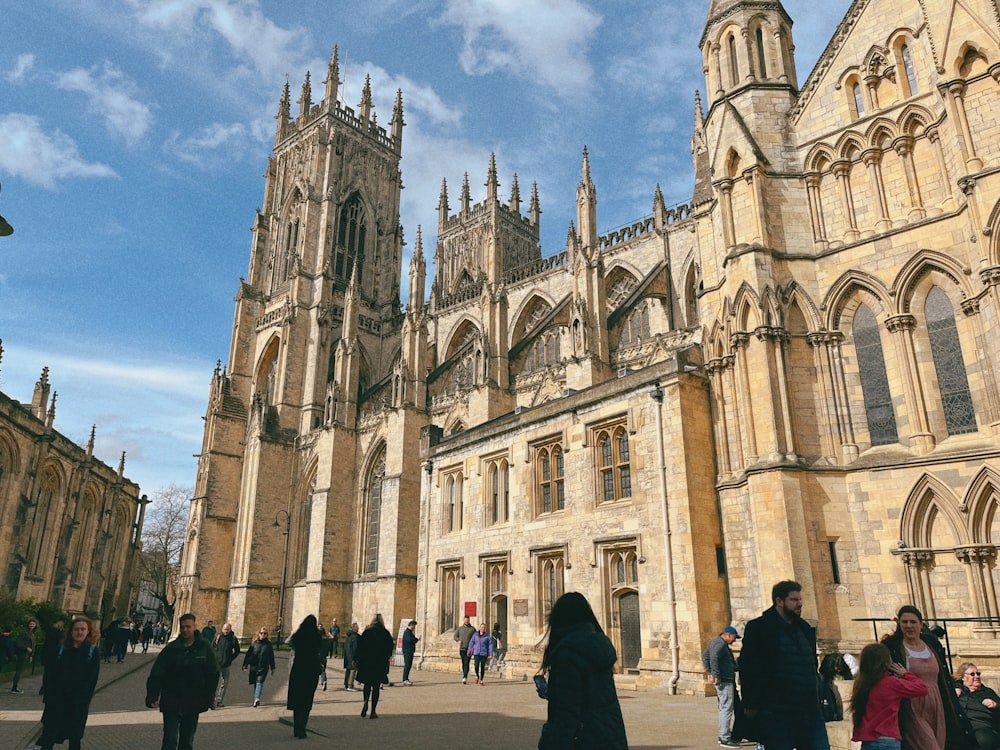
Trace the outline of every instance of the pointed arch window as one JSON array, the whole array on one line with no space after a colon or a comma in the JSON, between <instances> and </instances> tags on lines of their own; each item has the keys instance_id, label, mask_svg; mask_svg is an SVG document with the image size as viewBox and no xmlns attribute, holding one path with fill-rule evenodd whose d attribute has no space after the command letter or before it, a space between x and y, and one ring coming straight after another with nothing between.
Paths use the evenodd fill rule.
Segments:
<instances>
[{"instance_id":1,"label":"pointed arch window","mask_svg":"<svg viewBox=\"0 0 1000 750\"><path fill-rule=\"evenodd\" d=\"M359 196L355 194L341 208L337 232L334 242L334 273L337 280L343 283L350 282L352 271L356 276L356 282L360 287L363 280L364 253L367 234L367 226L364 207Z\"/></svg>"},{"instance_id":2,"label":"pointed arch window","mask_svg":"<svg viewBox=\"0 0 1000 750\"><path fill-rule=\"evenodd\" d=\"M295 556L292 563L291 580L298 581L306 578L310 541L310 534L314 497L316 486L315 477L309 483L302 503L297 513L296 523Z\"/></svg>"},{"instance_id":3,"label":"pointed arch window","mask_svg":"<svg viewBox=\"0 0 1000 750\"><path fill-rule=\"evenodd\" d=\"M900 49L900 55L903 65L909 90L907 92L909 96L915 96L919 90L911 53L908 45L903 44Z\"/></svg>"},{"instance_id":4,"label":"pointed arch window","mask_svg":"<svg viewBox=\"0 0 1000 750\"><path fill-rule=\"evenodd\" d=\"M859 82L855 81L851 87L856 117L859 119L865 117L865 108L862 88Z\"/></svg>"},{"instance_id":5,"label":"pointed arch window","mask_svg":"<svg viewBox=\"0 0 1000 750\"><path fill-rule=\"evenodd\" d=\"M953 435L974 432L978 429L952 305L946 294L939 287L933 286L928 294L925 304L925 315L930 343L948 434Z\"/></svg>"},{"instance_id":6,"label":"pointed arch window","mask_svg":"<svg viewBox=\"0 0 1000 750\"><path fill-rule=\"evenodd\" d=\"M536 447L536 475L538 504L537 513L548 513L565 510L564 461L564 453L560 443L552 443Z\"/></svg>"},{"instance_id":7,"label":"pointed arch window","mask_svg":"<svg viewBox=\"0 0 1000 750\"><path fill-rule=\"evenodd\" d=\"M444 632L455 628L458 624L458 617L460 606L460 581L462 576L460 563L454 561L439 565L438 574L438 580L440 584L440 599L439 632Z\"/></svg>"},{"instance_id":8,"label":"pointed arch window","mask_svg":"<svg viewBox=\"0 0 1000 750\"><path fill-rule=\"evenodd\" d=\"M853 324L853 335L871 443L874 447L898 442L896 420L886 371L885 362L878 323L873 313L867 305L861 304L855 314Z\"/></svg>"},{"instance_id":9,"label":"pointed arch window","mask_svg":"<svg viewBox=\"0 0 1000 750\"><path fill-rule=\"evenodd\" d=\"M509 466L505 458L491 461L487 465L486 475L488 479L487 486L487 525L499 525L507 522L509 518Z\"/></svg>"},{"instance_id":10,"label":"pointed arch window","mask_svg":"<svg viewBox=\"0 0 1000 750\"><path fill-rule=\"evenodd\" d=\"M727 40L727 45L729 69L731 85L733 88L739 84L739 71L737 55L737 46L735 36L730 34Z\"/></svg>"},{"instance_id":11,"label":"pointed arch window","mask_svg":"<svg viewBox=\"0 0 1000 750\"><path fill-rule=\"evenodd\" d=\"M758 66L758 77L762 79L767 78L767 72L764 42L764 37L762 28L758 27L756 31L756 46Z\"/></svg>"},{"instance_id":12,"label":"pointed arch window","mask_svg":"<svg viewBox=\"0 0 1000 750\"><path fill-rule=\"evenodd\" d=\"M599 475L599 489L603 503L631 497L631 484L630 451L628 433L623 424L597 430L595 436L596 456Z\"/></svg>"},{"instance_id":13,"label":"pointed arch window","mask_svg":"<svg viewBox=\"0 0 1000 750\"><path fill-rule=\"evenodd\" d=\"M362 566L362 573L367 574L373 574L377 572L380 535L381 508L383 497L383 486L385 474L385 466L386 450L383 445L372 464L368 480L365 489L365 515Z\"/></svg>"},{"instance_id":14,"label":"pointed arch window","mask_svg":"<svg viewBox=\"0 0 1000 750\"><path fill-rule=\"evenodd\" d=\"M621 344L623 345L638 344L650 337L650 315L648 303L642 303L630 314L625 325L625 329Z\"/></svg>"},{"instance_id":15,"label":"pointed arch window","mask_svg":"<svg viewBox=\"0 0 1000 750\"><path fill-rule=\"evenodd\" d=\"M444 531L448 533L462 530L464 510L463 499L463 477L461 472L454 472L448 474L445 480L444 505L442 510Z\"/></svg>"}]
</instances>

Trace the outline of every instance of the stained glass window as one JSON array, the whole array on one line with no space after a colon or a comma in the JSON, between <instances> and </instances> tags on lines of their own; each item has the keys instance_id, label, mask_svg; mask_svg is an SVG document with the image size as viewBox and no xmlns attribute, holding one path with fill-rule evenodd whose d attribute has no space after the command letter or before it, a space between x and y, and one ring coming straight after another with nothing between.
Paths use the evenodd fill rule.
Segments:
<instances>
[{"instance_id":1,"label":"stained glass window","mask_svg":"<svg viewBox=\"0 0 1000 750\"><path fill-rule=\"evenodd\" d=\"M952 305L947 295L936 285L928 294L925 305L925 314L930 342L948 434L953 435L977 431L977 424Z\"/></svg>"},{"instance_id":2,"label":"stained glass window","mask_svg":"<svg viewBox=\"0 0 1000 750\"><path fill-rule=\"evenodd\" d=\"M878 324L874 315L866 305L862 304L855 314L853 324L853 334L870 438L873 446L884 445L898 442L897 426L887 377L884 357Z\"/></svg>"}]
</instances>

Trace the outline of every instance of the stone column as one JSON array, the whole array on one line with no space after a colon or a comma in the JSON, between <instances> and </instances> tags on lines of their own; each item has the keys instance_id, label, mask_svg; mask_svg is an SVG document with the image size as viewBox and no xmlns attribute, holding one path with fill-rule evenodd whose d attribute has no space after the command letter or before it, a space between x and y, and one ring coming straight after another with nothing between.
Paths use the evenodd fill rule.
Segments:
<instances>
[{"instance_id":1,"label":"stone column","mask_svg":"<svg viewBox=\"0 0 1000 750\"><path fill-rule=\"evenodd\" d=\"M727 250L735 246L735 230L733 218L732 197L731 193L734 182L730 179L723 179L716 185L720 195L721 219L722 223L723 239L724 245Z\"/></svg>"},{"instance_id":2,"label":"stone column","mask_svg":"<svg viewBox=\"0 0 1000 750\"><path fill-rule=\"evenodd\" d=\"M817 172L806 174L805 179L810 216L813 233L814 242L821 250L825 250L828 244L824 219L820 188L822 180L821 175Z\"/></svg>"},{"instance_id":3,"label":"stone column","mask_svg":"<svg viewBox=\"0 0 1000 750\"><path fill-rule=\"evenodd\" d=\"M910 206L908 217L910 221L920 220L926 216L926 211L923 206L917 175L912 156L914 141L913 136L905 135L897 138L892 144L894 149L899 156L903 164Z\"/></svg>"},{"instance_id":4,"label":"stone column","mask_svg":"<svg viewBox=\"0 0 1000 750\"><path fill-rule=\"evenodd\" d=\"M723 379L726 367L723 358L715 358L706 363L705 367L710 379L710 387L713 398L714 412L714 428L716 443L719 447L720 476L729 476L732 472L730 457L727 413Z\"/></svg>"},{"instance_id":5,"label":"stone column","mask_svg":"<svg viewBox=\"0 0 1000 750\"><path fill-rule=\"evenodd\" d=\"M983 169L983 162L977 155L976 150L968 120L967 112L964 105L964 97L968 84L962 80L954 80L943 84L947 93L945 98L950 114L955 120L959 127L961 138L960 143L966 163L966 169L970 172L977 172Z\"/></svg>"},{"instance_id":6,"label":"stone column","mask_svg":"<svg viewBox=\"0 0 1000 750\"><path fill-rule=\"evenodd\" d=\"M857 220L849 180L851 165L849 161L843 160L834 163L832 167L833 173L839 184L843 211L848 223L848 228L845 233L845 241L853 241L859 238L860 234L857 227Z\"/></svg>"},{"instance_id":7,"label":"stone column","mask_svg":"<svg viewBox=\"0 0 1000 750\"><path fill-rule=\"evenodd\" d=\"M940 208L946 211L954 210L957 204L949 174L949 173L946 159L937 124L927 128L925 132L934 149L938 172L942 177L944 185L948 186L948 192Z\"/></svg>"},{"instance_id":8,"label":"stone column","mask_svg":"<svg viewBox=\"0 0 1000 750\"><path fill-rule=\"evenodd\" d=\"M861 158L867 169L879 211L879 218L876 225L876 231L883 232L891 228L891 222L888 213L888 208L880 165L882 155L881 150L872 148L864 151Z\"/></svg>"},{"instance_id":9,"label":"stone column","mask_svg":"<svg viewBox=\"0 0 1000 750\"><path fill-rule=\"evenodd\" d=\"M930 431L926 403L918 370L912 336L916 318L910 314L903 314L888 318L885 322L886 328L892 335L896 351L896 356L903 382L905 399L908 409L910 435L908 437L911 451L919 455L925 454L932 450L935 444L934 436Z\"/></svg>"},{"instance_id":10,"label":"stone column","mask_svg":"<svg viewBox=\"0 0 1000 750\"><path fill-rule=\"evenodd\" d=\"M934 604L929 577L929 570L934 561L934 553L929 550L905 551L902 556L904 562L909 591L911 592L911 599L922 612L926 621L936 619Z\"/></svg>"},{"instance_id":11,"label":"stone column","mask_svg":"<svg viewBox=\"0 0 1000 750\"><path fill-rule=\"evenodd\" d=\"M736 376L738 391L736 401L741 423L745 426L744 445L745 466L756 463L758 456L757 438L756 433L749 380L749 368L747 360L747 351L750 335L746 333L737 333L732 336L731 346L734 352Z\"/></svg>"}]
</instances>

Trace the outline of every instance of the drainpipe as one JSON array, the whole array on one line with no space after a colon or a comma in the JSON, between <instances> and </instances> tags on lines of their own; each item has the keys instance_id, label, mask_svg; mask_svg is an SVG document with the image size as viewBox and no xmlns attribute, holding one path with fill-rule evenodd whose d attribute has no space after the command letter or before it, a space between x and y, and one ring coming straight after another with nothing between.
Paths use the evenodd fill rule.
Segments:
<instances>
[{"instance_id":1,"label":"drainpipe","mask_svg":"<svg viewBox=\"0 0 1000 750\"><path fill-rule=\"evenodd\" d=\"M671 647L672 675L669 685L671 695L676 695L679 678L679 651L677 613L674 579L671 532L668 503L665 454L663 434L662 406L664 394L658 381L653 387L650 396L656 403L654 410L656 419L657 445L658 452L662 523L664 532L665 572L666 577Z\"/></svg>"},{"instance_id":2,"label":"drainpipe","mask_svg":"<svg viewBox=\"0 0 1000 750\"><path fill-rule=\"evenodd\" d=\"M423 547L425 554L425 573L424 578L425 586L422 619L425 637L421 638L421 642L425 644L421 648L421 657L417 668L421 670L426 658L427 637L426 639L428 603L430 572L430 557L429 542L431 518L430 498L431 480L433 469L433 462L429 458L423 466L426 476L426 492L421 491L421 502L426 498L425 509L426 514L425 523L424 543Z\"/></svg>"}]
</instances>

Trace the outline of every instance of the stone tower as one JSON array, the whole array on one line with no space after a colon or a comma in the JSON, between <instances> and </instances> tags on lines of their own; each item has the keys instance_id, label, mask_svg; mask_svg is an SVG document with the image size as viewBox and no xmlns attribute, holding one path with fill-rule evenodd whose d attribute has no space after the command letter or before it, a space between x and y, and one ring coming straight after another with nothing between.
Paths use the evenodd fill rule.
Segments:
<instances>
[{"instance_id":1,"label":"stone tower","mask_svg":"<svg viewBox=\"0 0 1000 750\"><path fill-rule=\"evenodd\" d=\"M366 526L392 524L386 506L399 497L381 497L372 517L358 510L355 495L365 471L383 476L392 471L384 446L376 459L364 453L372 445L359 435L361 397L402 369L399 336L405 322L398 302L403 240L399 218L403 96L398 92L388 132L378 124L368 78L356 110L341 102L338 55L335 47L327 71L323 101L314 104L309 74L305 77L294 118L287 82L279 104L273 154L268 163L263 206L256 215L248 276L239 287L228 367L216 369L182 569L181 609L232 621L238 633L283 620L286 633L303 614L331 608L342 616L351 609L352 582L369 577L378 583L377 605L392 615L396 594L391 579L402 560L416 554L415 545L382 559L377 545L366 548ZM419 336L420 321L409 320L409 337Z\"/></svg>"}]
</instances>

